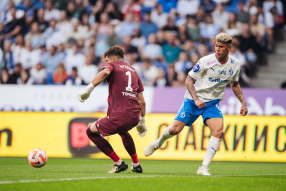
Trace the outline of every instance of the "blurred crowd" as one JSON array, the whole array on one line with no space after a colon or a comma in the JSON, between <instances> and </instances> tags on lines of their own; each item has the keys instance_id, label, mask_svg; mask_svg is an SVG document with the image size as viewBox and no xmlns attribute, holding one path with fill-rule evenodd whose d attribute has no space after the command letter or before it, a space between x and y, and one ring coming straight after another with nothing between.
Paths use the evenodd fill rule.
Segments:
<instances>
[{"instance_id":1,"label":"blurred crowd","mask_svg":"<svg viewBox=\"0 0 286 191\"><path fill-rule=\"evenodd\" d=\"M57 84L78 85L89 84L105 63L103 54L107 48L118 44L125 50L125 60L135 69L145 85L164 87L165 86L184 86L184 82L188 72L198 61L202 57L215 52L214 47L215 41L214 37L220 32L226 32L234 38L230 54L239 59L241 66L241 75L240 79L242 86L249 86L250 79L266 56L274 50L274 36L276 29L282 30L284 26L284 11L285 5L279 0L269 0L263 1L253 0L159 0L11 0L0 0L0 56L1 84Z\"/></svg>"}]
</instances>

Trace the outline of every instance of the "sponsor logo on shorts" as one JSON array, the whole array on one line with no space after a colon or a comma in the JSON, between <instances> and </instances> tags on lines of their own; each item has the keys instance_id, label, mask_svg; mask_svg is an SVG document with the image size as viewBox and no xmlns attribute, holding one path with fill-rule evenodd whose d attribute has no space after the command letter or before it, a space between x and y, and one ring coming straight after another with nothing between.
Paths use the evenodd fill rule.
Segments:
<instances>
[{"instance_id":1,"label":"sponsor logo on shorts","mask_svg":"<svg viewBox=\"0 0 286 191\"><path fill-rule=\"evenodd\" d=\"M196 64L193 68L193 72L197 72L201 69L200 68L199 64Z\"/></svg>"},{"instance_id":2,"label":"sponsor logo on shorts","mask_svg":"<svg viewBox=\"0 0 286 191\"><path fill-rule=\"evenodd\" d=\"M136 97L136 95L128 92L122 92L123 96L127 96Z\"/></svg>"},{"instance_id":3,"label":"sponsor logo on shorts","mask_svg":"<svg viewBox=\"0 0 286 191\"><path fill-rule=\"evenodd\" d=\"M217 109L221 112L219 105L220 104L216 104Z\"/></svg>"},{"instance_id":4,"label":"sponsor logo on shorts","mask_svg":"<svg viewBox=\"0 0 286 191\"><path fill-rule=\"evenodd\" d=\"M228 82L228 80L223 80L219 78L215 79L211 77L209 77L209 81L212 82L218 82L216 83L223 82Z\"/></svg>"},{"instance_id":5,"label":"sponsor logo on shorts","mask_svg":"<svg viewBox=\"0 0 286 191\"><path fill-rule=\"evenodd\" d=\"M182 112L180 115L181 118L185 118L185 112Z\"/></svg>"},{"instance_id":6,"label":"sponsor logo on shorts","mask_svg":"<svg viewBox=\"0 0 286 191\"><path fill-rule=\"evenodd\" d=\"M233 74L233 70L231 68L229 71L229 75L232 75Z\"/></svg>"}]
</instances>

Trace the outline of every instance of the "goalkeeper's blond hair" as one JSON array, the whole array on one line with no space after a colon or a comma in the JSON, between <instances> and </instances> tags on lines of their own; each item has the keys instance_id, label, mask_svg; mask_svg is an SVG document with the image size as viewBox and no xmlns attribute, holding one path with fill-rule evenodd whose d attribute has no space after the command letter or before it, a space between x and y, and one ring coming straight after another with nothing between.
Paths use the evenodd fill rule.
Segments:
<instances>
[{"instance_id":1,"label":"goalkeeper's blond hair","mask_svg":"<svg viewBox=\"0 0 286 191\"><path fill-rule=\"evenodd\" d=\"M219 42L231 44L232 42L232 38L229 34L225 33L219 33L215 38L216 41Z\"/></svg>"}]
</instances>

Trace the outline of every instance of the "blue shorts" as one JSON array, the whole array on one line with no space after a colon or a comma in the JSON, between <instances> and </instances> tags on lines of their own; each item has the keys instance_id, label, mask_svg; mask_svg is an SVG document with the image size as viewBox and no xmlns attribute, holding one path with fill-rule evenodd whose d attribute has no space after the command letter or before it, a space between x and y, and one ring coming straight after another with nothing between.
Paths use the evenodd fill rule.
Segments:
<instances>
[{"instance_id":1,"label":"blue shorts","mask_svg":"<svg viewBox=\"0 0 286 191\"><path fill-rule=\"evenodd\" d=\"M219 105L219 100L217 99L209 102L205 102L206 106L205 108L201 109L195 104L194 100L187 99L185 98L179 110L175 119L184 123L188 126L191 126L196 119L201 115L202 115L204 124L207 126L206 123L207 120L213 118L223 118L223 116L220 110Z\"/></svg>"}]
</instances>

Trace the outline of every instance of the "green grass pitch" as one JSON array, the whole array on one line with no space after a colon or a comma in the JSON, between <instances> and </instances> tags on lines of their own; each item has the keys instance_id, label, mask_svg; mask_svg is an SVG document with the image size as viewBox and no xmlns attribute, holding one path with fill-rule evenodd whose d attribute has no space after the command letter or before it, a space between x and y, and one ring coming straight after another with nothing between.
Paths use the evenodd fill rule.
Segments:
<instances>
[{"instance_id":1,"label":"green grass pitch","mask_svg":"<svg viewBox=\"0 0 286 191\"><path fill-rule=\"evenodd\" d=\"M125 160L129 166L129 170L118 174L110 174L106 173L111 169L112 160L104 160L80 158L74 159L58 159L50 158L47 164L42 168L37 169L30 166L26 158L0 158L0 190L3 191L18 190L16 191L25 190L34 191L45 190L60 191L73 190L116 191L139 191L143 190L152 191L177 191L181 190L196 191L200 190L213 191L219 191L226 190L230 191L261 190L286 190L286 163L258 163L236 162L212 162L209 168L213 176L207 177L196 175L197 168L202 162L184 161L155 161L141 160L141 164L143 168L143 174L137 174L130 171L131 160Z\"/></svg>"}]
</instances>

